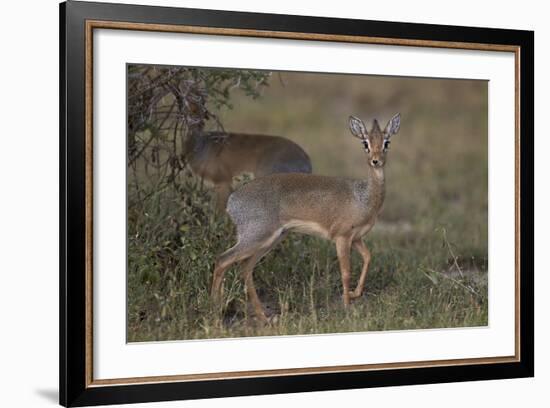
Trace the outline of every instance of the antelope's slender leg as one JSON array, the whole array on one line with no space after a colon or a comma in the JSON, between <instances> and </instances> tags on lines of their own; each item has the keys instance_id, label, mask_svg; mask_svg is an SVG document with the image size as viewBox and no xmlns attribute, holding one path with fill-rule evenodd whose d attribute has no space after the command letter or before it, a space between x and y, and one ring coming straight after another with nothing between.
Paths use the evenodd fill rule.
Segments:
<instances>
[{"instance_id":1,"label":"antelope's slender leg","mask_svg":"<svg viewBox=\"0 0 550 408\"><path fill-rule=\"evenodd\" d=\"M285 238L287 234L286 232L282 232L280 236L276 238L270 243L265 243L260 251L251 256L244 264L242 268L242 274L246 289L254 310L256 317L266 324L269 321L265 314L261 301L257 294L253 280L253 270L256 264L278 243Z\"/></svg>"},{"instance_id":2,"label":"antelope's slender leg","mask_svg":"<svg viewBox=\"0 0 550 408\"><path fill-rule=\"evenodd\" d=\"M363 264L361 274L359 278L358 283L356 289L352 292L350 292L350 298L353 299L360 297L362 295L364 287L366 281L367 273L371 257L370 252L365 244L361 238L353 242L354 247L359 253L363 259Z\"/></svg>"},{"instance_id":3,"label":"antelope's slender leg","mask_svg":"<svg viewBox=\"0 0 550 408\"><path fill-rule=\"evenodd\" d=\"M261 256L256 254L247 260L243 266L242 273L247 293L250 300L254 309L254 313L257 318L266 324L268 322L268 318L265 314L262 304L257 294L253 280L253 269L256 264L259 260Z\"/></svg>"},{"instance_id":4,"label":"antelope's slender leg","mask_svg":"<svg viewBox=\"0 0 550 408\"><path fill-rule=\"evenodd\" d=\"M252 250L243 248L243 244L237 243L236 245L225 252L218 257L214 270L211 291L211 296L214 301L218 301L221 295L221 286L225 272L232 264L250 257L253 252Z\"/></svg>"},{"instance_id":5,"label":"antelope's slender leg","mask_svg":"<svg viewBox=\"0 0 550 408\"><path fill-rule=\"evenodd\" d=\"M343 289L343 297L344 305L347 306L350 304L350 293L349 286L350 288L351 271L350 258L351 244L350 240L346 237L336 238L336 247L339 263L342 281Z\"/></svg>"},{"instance_id":6,"label":"antelope's slender leg","mask_svg":"<svg viewBox=\"0 0 550 408\"><path fill-rule=\"evenodd\" d=\"M229 196L232 192L231 182L223 182L215 185L216 197L216 210L220 213L225 212L226 207Z\"/></svg>"}]
</instances>

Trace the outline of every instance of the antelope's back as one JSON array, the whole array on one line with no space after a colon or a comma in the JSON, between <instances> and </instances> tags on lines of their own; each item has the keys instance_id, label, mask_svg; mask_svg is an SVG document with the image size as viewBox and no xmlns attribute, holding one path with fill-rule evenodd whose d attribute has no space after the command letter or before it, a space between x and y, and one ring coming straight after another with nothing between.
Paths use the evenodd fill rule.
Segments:
<instances>
[{"instance_id":1,"label":"antelope's back","mask_svg":"<svg viewBox=\"0 0 550 408\"><path fill-rule=\"evenodd\" d=\"M311 161L308 155L298 144L284 137L278 136L252 134L230 133L225 148L227 153L239 158L245 162L255 162L253 174L257 177L263 177L271 174L286 173L312 173L312 167Z\"/></svg>"}]
</instances>

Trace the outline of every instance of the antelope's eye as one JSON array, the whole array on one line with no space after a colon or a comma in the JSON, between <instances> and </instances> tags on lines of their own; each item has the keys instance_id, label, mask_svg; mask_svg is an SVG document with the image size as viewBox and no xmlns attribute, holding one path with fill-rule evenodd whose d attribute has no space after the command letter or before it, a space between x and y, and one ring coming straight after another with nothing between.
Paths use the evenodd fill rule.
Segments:
<instances>
[{"instance_id":1,"label":"antelope's eye","mask_svg":"<svg viewBox=\"0 0 550 408\"><path fill-rule=\"evenodd\" d=\"M384 143L383 147L385 151L386 150L389 148L390 142L389 140L385 140Z\"/></svg>"},{"instance_id":2,"label":"antelope's eye","mask_svg":"<svg viewBox=\"0 0 550 408\"><path fill-rule=\"evenodd\" d=\"M365 139L363 139L363 142L365 150L367 153L370 152L369 144L367 140Z\"/></svg>"}]
</instances>

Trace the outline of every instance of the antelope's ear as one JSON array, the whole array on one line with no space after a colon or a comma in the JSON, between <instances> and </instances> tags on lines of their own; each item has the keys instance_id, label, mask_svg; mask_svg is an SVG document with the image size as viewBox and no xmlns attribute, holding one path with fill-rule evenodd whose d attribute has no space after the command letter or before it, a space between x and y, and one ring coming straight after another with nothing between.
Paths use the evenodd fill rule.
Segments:
<instances>
[{"instance_id":1,"label":"antelope's ear","mask_svg":"<svg viewBox=\"0 0 550 408\"><path fill-rule=\"evenodd\" d=\"M349 120L349 125L351 133L356 137L362 139L366 139L368 134L365 126L362 120L356 117L350 115Z\"/></svg>"},{"instance_id":2,"label":"antelope's ear","mask_svg":"<svg viewBox=\"0 0 550 408\"><path fill-rule=\"evenodd\" d=\"M400 113L398 113L392 117L388 123L384 131L384 134L385 132L388 138L389 138L398 132L400 128Z\"/></svg>"}]
</instances>

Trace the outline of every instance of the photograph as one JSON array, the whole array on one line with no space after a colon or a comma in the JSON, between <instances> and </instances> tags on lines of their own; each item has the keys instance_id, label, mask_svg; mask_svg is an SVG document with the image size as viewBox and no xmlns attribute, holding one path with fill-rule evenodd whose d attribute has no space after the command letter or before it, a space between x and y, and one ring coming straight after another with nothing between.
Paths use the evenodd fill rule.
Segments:
<instances>
[{"instance_id":1,"label":"photograph","mask_svg":"<svg viewBox=\"0 0 550 408\"><path fill-rule=\"evenodd\" d=\"M142 64L138 61L126 63L126 189L127 205L126 336L129 343L267 336L323 335L344 333L485 327L489 325L488 266L488 80L478 80L313 72L270 71L230 68Z\"/></svg>"},{"instance_id":2,"label":"photograph","mask_svg":"<svg viewBox=\"0 0 550 408\"><path fill-rule=\"evenodd\" d=\"M404 386L439 384L448 403L448 384L534 377L535 373L534 255L534 30L496 19L493 25L434 17L431 23L404 22L395 8L384 19L373 10L322 16L312 12L237 10L69 1L59 5L59 314L59 401L64 407L329 392L388 387L397 392ZM500 381L487 381L478 389L490 399L506 393L486 391Z\"/></svg>"}]
</instances>

